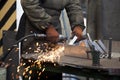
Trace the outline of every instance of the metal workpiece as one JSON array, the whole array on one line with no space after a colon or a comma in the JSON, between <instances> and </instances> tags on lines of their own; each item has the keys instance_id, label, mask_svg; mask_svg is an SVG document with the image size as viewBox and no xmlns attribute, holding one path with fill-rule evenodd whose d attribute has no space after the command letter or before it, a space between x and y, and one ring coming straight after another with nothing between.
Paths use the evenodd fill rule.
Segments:
<instances>
[{"instance_id":1,"label":"metal workpiece","mask_svg":"<svg viewBox=\"0 0 120 80\"><path fill-rule=\"evenodd\" d=\"M85 47L78 46L70 45L57 44L57 46L64 46L64 51L60 54L63 54L60 56L69 56L79 58L89 59L87 57L87 51L89 51L89 48ZM30 53L28 54L22 54L22 56L23 58L28 59L32 58L36 60L40 54L34 53Z\"/></svg>"},{"instance_id":2,"label":"metal workpiece","mask_svg":"<svg viewBox=\"0 0 120 80\"><path fill-rule=\"evenodd\" d=\"M71 45L65 45L64 55L67 56L76 57L77 58L81 58L88 59L87 55L87 51L91 50L87 47L83 47L78 45L79 46Z\"/></svg>"}]
</instances>

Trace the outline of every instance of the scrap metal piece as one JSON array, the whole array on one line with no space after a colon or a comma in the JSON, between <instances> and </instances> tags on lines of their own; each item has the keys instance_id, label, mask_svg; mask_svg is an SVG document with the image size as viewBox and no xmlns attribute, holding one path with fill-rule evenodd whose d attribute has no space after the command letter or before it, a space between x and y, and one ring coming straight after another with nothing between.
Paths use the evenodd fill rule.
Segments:
<instances>
[{"instance_id":1,"label":"scrap metal piece","mask_svg":"<svg viewBox=\"0 0 120 80\"><path fill-rule=\"evenodd\" d=\"M77 36L74 36L73 39L70 40L69 45L73 45L77 39Z\"/></svg>"}]
</instances>

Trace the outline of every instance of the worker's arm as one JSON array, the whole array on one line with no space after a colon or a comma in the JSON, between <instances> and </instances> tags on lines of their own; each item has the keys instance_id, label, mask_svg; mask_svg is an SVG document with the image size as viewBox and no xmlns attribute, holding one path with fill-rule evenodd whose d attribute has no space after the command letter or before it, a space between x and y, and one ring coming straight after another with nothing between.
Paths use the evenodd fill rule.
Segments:
<instances>
[{"instance_id":1,"label":"worker's arm","mask_svg":"<svg viewBox=\"0 0 120 80\"><path fill-rule=\"evenodd\" d=\"M80 0L70 0L67 6L66 5L66 10L69 18L72 29L76 26L80 26L82 30L86 27L84 27L83 15L82 10L80 4Z\"/></svg>"},{"instance_id":2,"label":"worker's arm","mask_svg":"<svg viewBox=\"0 0 120 80\"><path fill-rule=\"evenodd\" d=\"M67 6L66 5L66 10L68 15L71 26L72 32L72 34L77 36L78 40L77 38L78 41L82 39L82 31L83 31L85 27L84 26L83 15L82 10L80 4L80 0L70 0Z\"/></svg>"},{"instance_id":3,"label":"worker's arm","mask_svg":"<svg viewBox=\"0 0 120 80\"><path fill-rule=\"evenodd\" d=\"M21 0L21 4L25 13L33 26L34 26L41 30L42 28L43 30L46 26L46 24L47 26L49 22L50 24L52 17L48 14L46 13L44 8L40 6L40 4L39 0Z\"/></svg>"}]
</instances>

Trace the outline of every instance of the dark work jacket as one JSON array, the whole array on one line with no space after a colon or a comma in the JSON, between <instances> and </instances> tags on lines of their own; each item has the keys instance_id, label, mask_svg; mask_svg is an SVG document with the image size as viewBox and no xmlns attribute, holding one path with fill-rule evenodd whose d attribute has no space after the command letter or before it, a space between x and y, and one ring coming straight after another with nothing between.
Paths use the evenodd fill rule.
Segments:
<instances>
[{"instance_id":1,"label":"dark work jacket","mask_svg":"<svg viewBox=\"0 0 120 80\"><path fill-rule=\"evenodd\" d=\"M21 19L21 20L18 32L17 39L21 38L22 36L27 35L31 33L37 32L40 33L44 33L44 27L46 27L49 23L54 25L56 29L60 32L61 32L60 22L59 19L61 12L64 8L66 9L69 20L70 21L71 29L75 26L78 25L82 25L84 24L83 19L82 11L80 5L80 0L21 0L21 4L24 11L24 13ZM85 27L81 26L82 29L85 29L83 28ZM21 35L22 34L24 35Z\"/></svg>"},{"instance_id":2,"label":"dark work jacket","mask_svg":"<svg viewBox=\"0 0 120 80\"><path fill-rule=\"evenodd\" d=\"M71 28L72 28L77 25L81 25L85 24L83 22L83 18L82 11L80 5L80 1L78 0L21 0L21 4L24 11L24 14L22 16L19 27L17 35L17 40L24 36L28 35L32 33L45 33L44 31L44 27L46 27L49 23L54 25L56 29L60 32L61 32L61 30L59 18L62 10L65 8L67 12L67 16L68 15L71 26ZM22 54L27 53L25 52L30 53L34 52L35 47L36 48L35 44L41 40L37 39L34 39L31 37L26 40L28 41L23 41L22 46ZM57 74L59 73L46 73L48 78L47 80L62 80L62 75L61 73ZM43 78L41 79L44 80L45 77L46 78L46 75L42 74ZM82 29L85 28L81 26ZM36 80L35 78L34 80ZM51 78L52 77L54 78Z\"/></svg>"}]
</instances>

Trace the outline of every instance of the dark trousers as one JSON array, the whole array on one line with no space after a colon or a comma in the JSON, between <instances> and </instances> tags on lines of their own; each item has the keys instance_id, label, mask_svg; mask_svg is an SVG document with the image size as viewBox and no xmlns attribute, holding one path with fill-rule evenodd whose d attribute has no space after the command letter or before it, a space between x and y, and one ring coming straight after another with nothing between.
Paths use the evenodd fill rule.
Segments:
<instances>
[{"instance_id":1,"label":"dark trousers","mask_svg":"<svg viewBox=\"0 0 120 80\"><path fill-rule=\"evenodd\" d=\"M62 73L49 72L47 71L43 72L41 75L37 74L37 71L33 71L33 74L31 74L31 79L29 80L62 80ZM28 78L23 77L23 80L28 80Z\"/></svg>"}]
</instances>

